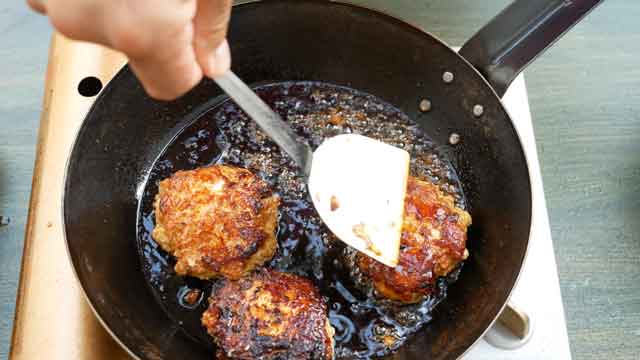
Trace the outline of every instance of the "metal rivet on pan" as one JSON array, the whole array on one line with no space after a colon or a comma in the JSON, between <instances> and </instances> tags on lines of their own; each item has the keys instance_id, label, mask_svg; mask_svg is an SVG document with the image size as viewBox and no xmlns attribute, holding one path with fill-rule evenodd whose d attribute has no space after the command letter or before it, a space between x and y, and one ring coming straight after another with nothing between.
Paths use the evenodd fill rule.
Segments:
<instances>
[{"instance_id":1,"label":"metal rivet on pan","mask_svg":"<svg viewBox=\"0 0 640 360\"><path fill-rule=\"evenodd\" d=\"M443 73L442 78L445 83L450 83L454 80L454 76L452 72L447 71Z\"/></svg>"},{"instance_id":2,"label":"metal rivet on pan","mask_svg":"<svg viewBox=\"0 0 640 360\"><path fill-rule=\"evenodd\" d=\"M449 142L451 145L455 145L459 143L460 139L460 135L456 133L451 133L450 137L449 138Z\"/></svg>"},{"instance_id":3,"label":"metal rivet on pan","mask_svg":"<svg viewBox=\"0 0 640 360\"><path fill-rule=\"evenodd\" d=\"M473 114L475 117L479 117L483 115L484 109L482 105L476 104L473 108Z\"/></svg>"},{"instance_id":4,"label":"metal rivet on pan","mask_svg":"<svg viewBox=\"0 0 640 360\"><path fill-rule=\"evenodd\" d=\"M430 100L426 99L424 99L420 101L419 106L419 110L422 112L427 112L431 110L431 104Z\"/></svg>"}]
</instances>

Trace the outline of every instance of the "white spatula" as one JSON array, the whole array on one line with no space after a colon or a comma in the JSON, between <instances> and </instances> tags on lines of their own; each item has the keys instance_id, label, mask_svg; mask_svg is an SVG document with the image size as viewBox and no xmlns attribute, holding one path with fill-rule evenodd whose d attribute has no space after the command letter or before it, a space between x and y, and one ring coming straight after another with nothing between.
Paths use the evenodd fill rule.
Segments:
<instances>
[{"instance_id":1,"label":"white spatula","mask_svg":"<svg viewBox=\"0 0 640 360\"><path fill-rule=\"evenodd\" d=\"M314 153L306 143L299 140L290 127L243 82L233 72L229 71L214 80L260 127L273 140L290 156L294 159L307 179L310 194L315 207L322 219L333 233L344 242L371 257L389 266L396 266L398 260L404 204L409 166L409 154L403 150L364 136L352 134L339 135L324 141Z\"/></svg>"}]
</instances>

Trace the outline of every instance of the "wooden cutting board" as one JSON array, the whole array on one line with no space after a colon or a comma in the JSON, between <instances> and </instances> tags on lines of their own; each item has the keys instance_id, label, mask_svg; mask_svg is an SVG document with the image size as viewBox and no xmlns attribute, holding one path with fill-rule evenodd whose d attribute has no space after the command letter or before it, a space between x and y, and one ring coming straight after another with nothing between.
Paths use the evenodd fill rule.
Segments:
<instances>
[{"instance_id":1,"label":"wooden cutting board","mask_svg":"<svg viewBox=\"0 0 640 360\"><path fill-rule=\"evenodd\" d=\"M71 41L58 34L53 34L46 77L44 103L42 112L24 248L10 356L12 360L48 359L52 360L87 359L130 359L129 355L114 341L97 320L88 304L77 281L67 254L62 223L62 195L65 167L75 135L95 97L84 97L78 93L78 83L88 76L98 77L105 85L125 63L126 59L122 54L91 44Z\"/></svg>"}]
</instances>

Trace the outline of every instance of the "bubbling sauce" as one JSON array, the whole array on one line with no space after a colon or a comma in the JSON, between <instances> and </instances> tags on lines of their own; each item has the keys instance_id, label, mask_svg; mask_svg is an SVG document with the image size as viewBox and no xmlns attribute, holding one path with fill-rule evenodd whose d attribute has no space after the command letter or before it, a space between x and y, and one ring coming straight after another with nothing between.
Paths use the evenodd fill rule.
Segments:
<instances>
[{"instance_id":1,"label":"bubbling sauce","mask_svg":"<svg viewBox=\"0 0 640 360\"><path fill-rule=\"evenodd\" d=\"M154 294L169 316L196 340L213 349L212 341L200 323L200 317L207 305L207 299L215 282L177 276L172 269L176 261L155 243L150 235L154 225L153 200L158 190L158 182L176 171L214 164L229 164L247 168L270 184L281 199L277 237L279 246L275 256L266 266L307 277L313 281L327 300L330 321L335 330L335 358L369 358L383 356L399 348L407 339L430 321L431 310L446 296L447 286L457 279L460 266L446 277L438 280L431 295L417 304L404 305L376 298L375 291L355 265L355 252L337 239L321 221L312 205L305 182L298 174L297 166L231 101L225 101L212 109L189 125L171 142L153 166L139 205L138 228L138 246L145 275ZM411 156L411 175L438 185L445 193L454 196L457 206L464 209L465 201L460 184L453 168L434 143L401 111L373 96L346 88L319 82L288 82L261 86L254 90L288 122L302 141L306 141L315 149L324 139L343 133L361 134L407 150ZM185 295L195 290L204 297L192 295L186 304Z\"/></svg>"}]
</instances>

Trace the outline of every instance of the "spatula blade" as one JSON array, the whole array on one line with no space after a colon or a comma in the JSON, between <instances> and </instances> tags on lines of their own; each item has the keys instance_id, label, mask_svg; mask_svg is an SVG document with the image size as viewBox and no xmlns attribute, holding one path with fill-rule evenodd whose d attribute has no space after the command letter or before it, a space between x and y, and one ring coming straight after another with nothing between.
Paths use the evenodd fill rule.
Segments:
<instances>
[{"instance_id":1,"label":"spatula blade","mask_svg":"<svg viewBox=\"0 0 640 360\"><path fill-rule=\"evenodd\" d=\"M364 136L352 134L342 134L324 141L314 153L308 185L314 205L320 216L332 232L345 243L388 266L396 266L398 261L402 223L410 157L406 151Z\"/></svg>"}]
</instances>

